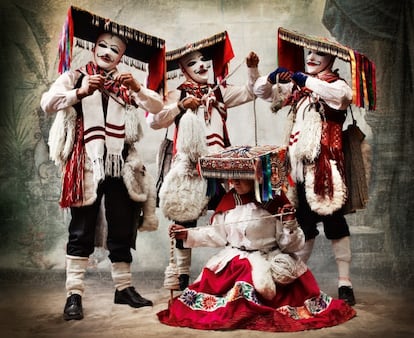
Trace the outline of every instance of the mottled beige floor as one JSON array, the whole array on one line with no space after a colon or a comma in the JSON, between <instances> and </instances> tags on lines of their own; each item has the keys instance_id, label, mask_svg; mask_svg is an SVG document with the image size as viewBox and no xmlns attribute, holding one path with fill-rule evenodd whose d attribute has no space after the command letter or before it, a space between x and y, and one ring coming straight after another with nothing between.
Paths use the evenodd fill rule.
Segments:
<instances>
[{"instance_id":1,"label":"mottled beige floor","mask_svg":"<svg viewBox=\"0 0 414 338\"><path fill-rule=\"evenodd\" d=\"M162 280L140 279L134 275L136 286L140 293L154 302L154 306L138 309L134 309L126 305L114 305L113 300L113 292L112 283L109 278L96 274L87 276L87 290L83 300L85 318L80 321L71 321L67 322L62 319L62 312L65 299L63 275L48 274L47 276L35 277L28 280L26 275L21 281L17 275L16 281L0 279L1 294L0 303L0 327L1 337L9 338L20 337L101 337L175 337L179 338L196 337L263 337L291 338L302 337L317 338L354 337L388 337L393 338L414 337L413 295L387 288L373 287L369 285L359 285L356 294L358 303L355 307L358 316L348 322L335 327L296 333L271 333L242 330L228 331L202 331L185 328L174 328L158 323L156 313L166 307L171 293L162 287Z\"/></svg>"}]
</instances>

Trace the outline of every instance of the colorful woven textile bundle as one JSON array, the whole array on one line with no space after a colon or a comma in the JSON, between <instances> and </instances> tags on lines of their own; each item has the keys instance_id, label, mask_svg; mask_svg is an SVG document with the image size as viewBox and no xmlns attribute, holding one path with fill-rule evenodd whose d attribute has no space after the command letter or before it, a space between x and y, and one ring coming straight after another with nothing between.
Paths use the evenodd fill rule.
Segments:
<instances>
[{"instance_id":1,"label":"colorful woven textile bundle","mask_svg":"<svg viewBox=\"0 0 414 338\"><path fill-rule=\"evenodd\" d=\"M200 158L199 163L201 174L204 178L211 179L252 179L260 184L262 199L266 201L272 196L272 193L278 192L286 187L288 170L287 148L273 145L265 145L261 146L231 146L218 153L208 155Z\"/></svg>"}]
</instances>

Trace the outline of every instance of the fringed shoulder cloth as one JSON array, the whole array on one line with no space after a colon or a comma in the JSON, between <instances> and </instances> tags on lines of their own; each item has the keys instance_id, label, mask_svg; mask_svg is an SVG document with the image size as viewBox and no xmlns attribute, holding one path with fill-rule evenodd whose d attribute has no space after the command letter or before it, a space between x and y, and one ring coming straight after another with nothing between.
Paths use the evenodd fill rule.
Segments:
<instances>
[{"instance_id":1,"label":"fringed shoulder cloth","mask_svg":"<svg viewBox=\"0 0 414 338\"><path fill-rule=\"evenodd\" d=\"M211 123L211 119L212 109L214 108L217 110L221 117L223 129L222 131L223 139L223 148L230 146L230 141L228 131L226 126L227 116L227 110L225 106L220 88L218 86L214 86L210 84L198 84L188 81L186 81L177 88L177 89L181 91L180 100L184 99L188 95L190 95L204 100L203 105L204 103L205 108L204 113L204 120L206 125L209 125ZM178 130L179 126L179 122L184 112L182 112L176 117L175 122L176 126L174 139L176 144L176 137ZM176 154L175 144L173 153Z\"/></svg>"},{"instance_id":2,"label":"fringed shoulder cloth","mask_svg":"<svg viewBox=\"0 0 414 338\"><path fill-rule=\"evenodd\" d=\"M91 190L90 185L96 186L106 176L121 177L124 164L123 150L126 144L131 145L142 138L142 127L136 114L130 112L132 106L137 108L137 103L131 99L128 89L114 81L112 74L106 74L91 62L75 71L81 73L75 87L80 87L85 79L84 75L101 74L105 75L107 79L102 92L96 91L76 105L58 113L50 131L50 158L63 168L61 206L67 207L85 204L89 204L88 198L84 196L85 191ZM91 178L85 174L85 169L89 169L90 162L93 174L93 183L89 182Z\"/></svg>"}]
</instances>

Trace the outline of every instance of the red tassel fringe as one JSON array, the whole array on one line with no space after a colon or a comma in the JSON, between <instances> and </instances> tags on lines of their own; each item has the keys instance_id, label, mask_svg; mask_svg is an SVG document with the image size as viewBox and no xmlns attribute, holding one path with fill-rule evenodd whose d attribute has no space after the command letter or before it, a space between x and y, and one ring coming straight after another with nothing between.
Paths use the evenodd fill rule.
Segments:
<instances>
[{"instance_id":1,"label":"red tassel fringe","mask_svg":"<svg viewBox=\"0 0 414 338\"><path fill-rule=\"evenodd\" d=\"M333 198L334 186L333 188L332 169L330 159L335 160L337 168L343 180L345 177L344 156L342 150L342 136L341 125L326 121L322 124L321 147L320 154L315 164L315 175L314 190L315 194L323 197L327 196L331 199Z\"/></svg>"},{"instance_id":2,"label":"red tassel fringe","mask_svg":"<svg viewBox=\"0 0 414 338\"><path fill-rule=\"evenodd\" d=\"M76 122L76 128L77 132L75 140L74 148L70 157L66 164L62 184L62 193L60 203L60 207L65 208L69 207L83 201L83 186L84 164L85 159L84 155L83 136L83 118L79 116Z\"/></svg>"}]
</instances>

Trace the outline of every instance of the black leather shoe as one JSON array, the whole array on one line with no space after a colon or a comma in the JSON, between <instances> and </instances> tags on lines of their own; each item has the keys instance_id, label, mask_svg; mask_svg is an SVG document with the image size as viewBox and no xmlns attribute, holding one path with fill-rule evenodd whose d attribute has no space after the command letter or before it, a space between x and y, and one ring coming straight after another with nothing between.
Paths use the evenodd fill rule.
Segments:
<instances>
[{"instance_id":1,"label":"black leather shoe","mask_svg":"<svg viewBox=\"0 0 414 338\"><path fill-rule=\"evenodd\" d=\"M79 320L83 319L83 313L81 296L77 294L73 294L67 298L66 303L64 308L64 312L63 316L65 320Z\"/></svg>"},{"instance_id":2,"label":"black leather shoe","mask_svg":"<svg viewBox=\"0 0 414 338\"><path fill-rule=\"evenodd\" d=\"M179 277L179 287L182 292L189 284L189 275L187 274L180 274Z\"/></svg>"},{"instance_id":3,"label":"black leather shoe","mask_svg":"<svg viewBox=\"0 0 414 338\"><path fill-rule=\"evenodd\" d=\"M348 286L341 286L338 290L338 298L344 300L348 305L352 306L356 304L356 303L353 290L352 287Z\"/></svg>"},{"instance_id":4,"label":"black leather shoe","mask_svg":"<svg viewBox=\"0 0 414 338\"><path fill-rule=\"evenodd\" d=\"M137 308L147 306L151 306L153 305L152 301L148 300L144 298L136 291L134 287L131 286L120 291L118 290L115 291L114 303L117 304L127 304L131 306L132 307Z\"/></svg>"}]
</instances>

